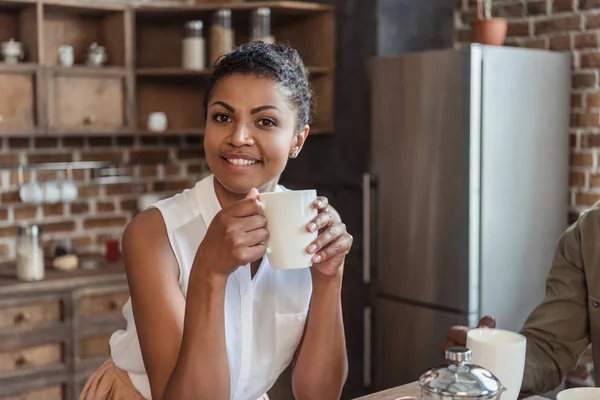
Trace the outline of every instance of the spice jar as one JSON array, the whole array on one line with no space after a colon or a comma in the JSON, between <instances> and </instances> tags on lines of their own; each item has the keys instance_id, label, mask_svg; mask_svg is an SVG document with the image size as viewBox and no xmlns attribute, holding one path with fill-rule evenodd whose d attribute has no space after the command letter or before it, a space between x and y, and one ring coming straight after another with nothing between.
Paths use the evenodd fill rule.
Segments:
<instances>
[{"instance_id":1,"label":"spice jar","mask_svg":"<svg viewBox=\"0 0 600 400\"><path fill-rule=\"evenodd\" d=\"M197 70L201 70L206 68L205 57L205 41L203 35L203 22L200 20L193 20L185 22L185 35L182 44L182 66L184 69Z\"/></svg>"},{"instance_id":2,"label":"spice jar","mask_svg":"<svg viewBox=\"0 0 600 400\"><path fill-rule=\"evenodd\" d=\"M41 233L41 228L35 224L28 226L20 226L17 231L16 244L16 255L17 279L25 281L36 281L44 279L45 273L44 255L42 246Z\"/></svg>"},{"instance_id":3,"label":"spice jar","mask_svg":"<svg viewBox=\"0 0 600 400\"><path fill-rule=\"evenodd\" d=\"M271 34L271 12L270 8L266 7L260 7L252 11L251 16L251 32L250 36L252 41L262 41L268 43L274 43L275 39Z\"/></svg>"},{"instance_id":4,"label":"spice jar","mask_svg":"<svg viewBox=\"0 0 600 400\"><path fill-rule=\"evenodd\" d=\"M232 28L232 24L231 9L219 9L214 14L211 28L210 41L210 59L211 65L215 64L219 57L233 50L234 42L234 32Z\"/></svg>"}]
</instances>

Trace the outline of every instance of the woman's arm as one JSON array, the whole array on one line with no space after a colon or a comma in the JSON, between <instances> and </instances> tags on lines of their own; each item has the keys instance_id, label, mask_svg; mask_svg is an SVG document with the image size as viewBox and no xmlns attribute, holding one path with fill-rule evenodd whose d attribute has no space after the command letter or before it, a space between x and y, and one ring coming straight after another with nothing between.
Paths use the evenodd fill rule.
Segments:
<instances>
[{"instance_id":1,"label":"woman's arm","mask_svg":"<svg viewBox=\"0 0 600 400\"><path fill-rule=\"evenodd\" d=\"M229 373L225 345L224 320L224 296L226 279L215 278L192 270L188 287L188 297L186 302L177 284L179 272L177 261L169 243L161 213L154 208L141 213L129 224L123 236L123 250L135 321L145 366L150 383L153 399L195 399L229 399Z\"/></svg>"},{"instance_id":2,"label":"woman's arm","mask_svg":"<svg viewBox=\"0 0 600 400\"><path fill-rule=\"evenodd\" d=\"M307 250L313 257L313 265L311 269L313 286L312 297L303 339L297 352L292 377L293 389L297 400L330 400L339 399L347 376L348 367L341 301L341 294L344 260L351 247L353 239L346 231L339 215L328 203L326 197L319 197L314 203L319 212L315 220L306 227L311 231L319 231L318 237Z\"/></svg>"}]
</instances>

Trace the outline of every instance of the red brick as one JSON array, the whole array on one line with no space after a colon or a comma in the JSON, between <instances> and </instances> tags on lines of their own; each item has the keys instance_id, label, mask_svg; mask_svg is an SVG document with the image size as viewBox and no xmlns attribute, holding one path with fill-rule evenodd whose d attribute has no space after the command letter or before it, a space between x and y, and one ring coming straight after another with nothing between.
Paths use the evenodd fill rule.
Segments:
<instances>
[{"instance_id":1,"label":"red brick","mask_svg":"<svg viewBox=\"0 0 600 400\"><path fill-rule=\"evenodd\" d=\"M594 93L588 93L586 94L587 102L588 107L600 107L600 92L596 92Z\"/></svg>"},{"instance_id":2,"label":"red brick","mask_svg":"<svg viewBox=\"0 0 600 400\"><path fill-rule=\"evenodd\" d=\"M45 217L48 216L59 216L63 215L64 209L63 204L48 204L43 206L43 213Z\"/></svg>"},{"instance_id":3,"label":"red brick","mask_svg":"<svg viewBox=\"0 0 600 400\"><path fill-rule=\"evenodd\" d=\"M169 159L169 154L168 150L132 150L130 153L130 163L149 162L167 162Z\"/></svg>"},{"instance_id":4,"label":"red brick","mask_svg":"<svg viewBox=\"0 0 600 400\"><path fill-rule=\"evenodd\" d=\"M71 214L85 214L85 213L89 212L89 207L88 203L82 202L77 202L79 203L74 203L70 204L70 208Z\"/></svg>"},{"instance_id":5,"label":"red brick","mask_svg":"<svg viewBox=\"0 0 600 400\"><path fill-rule=\"evenodd\" d=\"M580 30L581 26L581 15L575 15L573 16L565 16L555 17L538 21L536 21L534 25L534 29L535 35L567 31Z\"/></svg>"},{"instance_id":6,"label":"red brick","mask_svg":"<svg viewBox=\"0 0 600 400\"><path fill-rule=\"evenodd\" d=\"M0 165L4 165L19 164L19 155L16 153L10 153L8 154L0 154Z\"/></svg>"},{"instance_id":7,"label":"red brick","mask_svg":"<svg viewBox=\"0 0 600 400\"><path fill-rule=\"evenodd\" d=\"M58 175L57 171L50 170L44 171L46 170L39 170L41 171L36 171L36 177L38 181L49 181L57 179Z\"/></svg>"},{"instance_id":8,"label":"red brick","mask_svg":"<svg viewBox=\"0 0 600 400\"><path fill-rule=\"evenodd\" d=\"M576 205L591 206L593 205L600 200L600 194L586 193L577 193L576 196Z\"/></svg>"},{"instance_id":9,"label":"red brick","mask_svg":"<svg viewBox=\"0 0 600 400\"><path fill-rule=\"evenodd\" d=\"M79 249L83 247L87 247L91 246L94 242L92 237L86 236L82 236L84 237L75 237L71 239L71 243L72 245L75 249Z\"/></svg>"},{"instance_id":10,"label":"red brick","mask_svg":"<svg viewBox=\"0 0 600 400\"><path fill-rule=\"evenodd\" d=\"M519 3L500 5L493 8L492 13L494 16L502 18L513 17L520 17L524 15L524 8L523 4Z\"/></svg>"},{"instance_id":11,"label":"red brick","mask_svg":"<svg viewBox=\"0 0 600 400\"><path fill-rule=\"evenodd\" d=\"M594 48L598 47L598 34L595 32L591 32L589 33L585 33L576 35L574 41L574 47L578 49L590 48Z\"/></svg>"},{"instance_id":12,"label":"red brick","mask_svg":"<svg viewBox=\"0 0 600 400\"><path fill-rule=\"evenodd\" d=\"M575 10L574 4L574 0L553 0L553 5L552 9L554 13L563 12L571 12Z\"/></svg>"},{"instance_id":13,"label":"red brick","mask_svg":"<svg viewBox=\"0 0 600 400\"><path fill-rule=\"evenodd\" d=\"M572 73L572 86L574 89L581 88L592 88L596 86L597 80L595 72L581 72L577 73Z\"/></svg>"},{"instance_id":14,"label":"red brick","mask_svg":"<svg viewBox=\"0 0 600 400\"><path fill-rule=\"evenodd\" d=\"M35 138L34 139L34 147L37 148L57 148L59 147L59 143L58 138L54 137L37 137Z\"/></svg>"},{"instance_id":15,"label":"red brick","mask_svg":"<svg viewBox=\"0 0 600 400\"><path fill-rule=\"evenodd\" d=\"M589 112L585 113L573 113L571 118L571 122L572 126L577 127L591 127L600 126L600 114L596 112Z\"/></svg>"},{"instance_id":16,"label":"red brick","mask_svg":"<svg viewBox=\"0 0 600 400\"><path fill-rule=\"evenodd\" d=\"M547 49L548 47L548 42L547 38L537 38L533 39L525 40L523 44L523 47L527 48L538 49Z\"/></svg>"},{"instance_id":17,"label":"red brick","mask_svg":"<svg viewBox=\"0 0 600 400\"><path fill-rule=\"evenodd\" d=\"M96 210L98 213L105 212L113 212L115 211L115 207L114 203L110 202L98 202L96 206Z\"/></svg>"},{"instance_id":18,"label":"red brick","mask_svg":"<svg viewBox=\"0 0 600 400\"><path fill-rule=\"evenodd\" d=\"M529 36L529 22L511 22L509 21L508 25L507 36L512 37Z\"/></svg>"},{"instance_id":19,"label":"red brick","mask_svg":"<svg viewBox=\"0 0 600 400\"><path fill-rule=\"evenodd\" d=\"M114 184L106 185L105 188L106 194L109 196L114 195L127 194L131 194L135 192L135 186L129 183L117 183L119 184Z\"/></svg>"},{"instance_id":20,"label":"red brick","mask_svg":"<svg viewBox=\"0 0 600 400\"><path fill-rule=\"evenodd\" d=\"M600 52L591 52L589 53L581 54L581 67L584 68L599 68L600 66Z\"/></svg>"},{"instance_id":21,"label":"red brick","mask_svg":"<svg viewBox=\"0 0 600 400\"><path fill-rule=\"evenodd\" d=\"M205 158L204 151L201 149L180 149L177 153L177 159L180 160L197 160L199 161L204 159Z\"/></svg>"},{"instance_id":22,"label":"red brick","mask_svg":"<svg viewBox=\"0 0 600 400\"><path fill-rule=\"evenodd\" d=\"M598 174L594 174L590 175L590 187L600 187L600 175ZM584 185L579 185L582 186Z\"/></svg>"},{"instance_id":23,"label":"red brick","mask_svg":"<svg viewBox=\"0 0 600 400\"><path fill-rule=\"evenodd\" d=\"M0 209L0 221L4 221L8 220L8 210L6 209Z\"/></svg>"},{"instance_id":24,"label":"red brick","mask_svg":"<svg viewBox=\"0 0 600 400\"><path fill-rule=\"evenodd\" d=\"M124 227L128 220L124 217L113 217L111 218L89 218L84 221L84 228L87 229L109 228L114 227Z\"/></svg>"},{"instance_id":25,"label":"red brick","mask_svg":"<svg viewBox=\"0 0 600 400\"><path fill-rule=\"evenodd\" d=\"M0 256L7 257L9 253L9 249L8 245L5 244L1 244L0 247Z\"/></svg>"},{"instance_id":26,"label":"red brick","mask_svg":"<svg viewBox=\"0 0 600 400\"><path fill-rule=\"evenodd\" d=\"M15 191L6 191L0 194L0 198L2 203L21 203L20 195L18 190L13 190Z\"/></svg>"},{"instance_id":27,"label":"red brick","mask_svg":"<svg viewBox=\"0 0 600 400\"><path fill-rule=\"evenodd\" d=\"M97 150L83 151L81 155L81 161L97 161L117 163L123 163L124 154L122 150L116 150Z\"/></svg>"},{"instance_id":28,"label":"red brick","mask_svg":"<svg viewBox=\"0 0 600 400\"><path fill-rule=\"evenodd\" d=\"M8 227L0 227L0 237L5 238L14 238L16 235L17 230L17 226L12 226Z\"/></svg>"},{"instance_id":29,"label":"red brick","mask_svg":"<svg viewBox=\"0 0 600 400\"><path fill-rule=\"evenodd\" d=\"M98 196L100 191L100 187L97 185L86 185L78 187L79 197L83 198L96 197Z\"/></svg>"},{"instance_id":30,"label":"red brick","mask_svg":"<svg viewBox=\"0 0 600 400\"><path fill-rule=\"evenodd\" d=\"M157 175L157 167L153 165L144 165L140 166L139 171L140 177L146 178L149 177L156 177Z\"/></svg>"},{"instance_id":31,"label":"red brick","mask_svg":"<svg viewBox=\"0 0 600 400\"><path fill-rule=\"evenodd\" d=\"M184 179L186 180L154 182L154 191L160 192L169 191L179 191L187 189L193 187L194 183L188 179Z\"/></svg>"},{"instance_id":32,"label":"red brick","mask_svg":"<svg viewBox=\"0 0 600 400\"><path fill-rule=\"evenodd\" d=\"M187 167L187 173L190 174L198 174L203 173L205 172L207 168L204 164L200 163L198 164L189 164Z\"/></svg>"},{"instance_id":33,"label":"red brick","mask_svg":"<svg viewBox=\"0 0 600 400\"><path fill-rule=\"evenodd\" d=\"M574 108L579 108L583 107L583 94L581 93L572 93L571 96L571 107Z\"/></svg>"},{"instance_id":34,"label":"red brick","mask_svg":"<svg viewBox=\"0 0 600 400\"><path fill-rule=\"evenodd\" d=\"M71 232L75 230L75 221L63 221L59 222L46 223L42 224L42 232L45 233Z\"/></svg>"},{"instance_id":35,"label":"red brick","mask_svg":"<svg viewBox=\"0 0 600 400\"><path fill-rule=\"evenodd\" d=\"M121 210L126 211L137 211L137 199L125 199L121 200L120 205Z\"/></svg>"},{"instance_id":36,"label":"red brick","mask_svg":"<svg viewBox=\"0 0 600 400\"><path fill-rule=\"evenodd\" d=\"M564 35L563 35L550 38L549 48L552 50L570 50L571 48L571 36L568 34Z\"/></svg>"},{"instance_id":37,"label":"red brick","mask_svg":"<svg viewBox=\"0 0 600 400\"><path fill-rule=\"evenodd\" d=\"M576 133L570 133L569 138L569 142L570 148L576 148L577 146L577 137Z\"/></svg>"},{"instance_id":38,"label":"red brick","mask_svg":"<svg viewBox=\"0 0 600 400\"><path fill-rule=\"evenodd\" d=\"M27 220L36 218L37 214L37 207L35 206L24 206L22 207L15 207L13 211L14 218L16 221L23 220Z\"/></svg>"},{"instance_id":39,"label":"red brick","mask_svg":"<svg viewBox=\"0 0 600 400\"><path fill-rule=\"evenodd\" d=\"M28 156L28 163L40 163L61 162L68 162L73 161L72 157L72 153L29 153Z\"/></svg>"},{"instance_id":40,"label":"red brick","mask_svg":"<svg viewBox=\"0 0 600 400\"><path fill-rule=\"evenodd\" d=\"M585 17L586 25L585 23L586 29L596 29L600 28L600 14L586 14Z\"/></svg>"},{"instance_id":41,"label":"red brick","mask_svg":"<svg viewBox=\"0 0 600 400\"><path fill-rule=\"evenodd\" d=\"M528 15L540 15L547 14L548 12L547 1L545 0L541 0L539 1L529 1L527 4L527 8L526 10Z\"/></svg>"},{"instance_id":42,"label":"red brick","mask_svg":"<svg viewBox=\"0 0 600 400\"><path fill-rule=\"evenodd\" d=\"M571 172L569 182L570 182L570 186L577 187L581 187L585 186L585 173L581 172Z\"/></svg>"},{"instance_id":43,"label":"red brick","mask_svg":"<svg viewBox=\"0 0 600 400\"><path fill-rule=\"evenodd\" d=\"M593 155L590 153L582 153L572 152L571 155L571 159L570 164L573 166L584 167L593 166Z\"/></svg>"},{"instance_id":44,"label":"red brick","mask_svg":"<svg viewBox=\"0 0 600 400\"><path fill-rule=\"evenodd\" d=\"M580 144L582 148L593 148L600 147L600 134L582 134L581 137L581 142Z\"/></svg>"},{"instance_id":45,"label":"red brick","mask_svg":"<svg viewBox=\"0 0 600 400\"><path fill-rule=\"evenodd\" d=\"M580 9L587 9L596 8L600 7L600 0L580 0L580 6L579 4Z\"/></svg>"},{"instance_id":46,"label":"red brick","mask_svg":"<svg viewBox=\"0 0 600 400\"><path fill-rule=\"evenodd\" d=\"M11 171L10 174L10 185L12 186L16 186L27 182L30 181L31 177L31 172L29 171L23 171L23 176L22 174L23 182L19 182L19 176L18 171Z\"/></svg>"},{"instance_id":47,"label":"red brick","mask_svg":"<svg viewBox=\"0 0 600 400\"><path fill-rule=\"evenodd\" d=\"M12 138L8 138L8 147L11 149L26 149L30 148L30 138L14 137L10 137Z\"/></svg>"}]
</instances>

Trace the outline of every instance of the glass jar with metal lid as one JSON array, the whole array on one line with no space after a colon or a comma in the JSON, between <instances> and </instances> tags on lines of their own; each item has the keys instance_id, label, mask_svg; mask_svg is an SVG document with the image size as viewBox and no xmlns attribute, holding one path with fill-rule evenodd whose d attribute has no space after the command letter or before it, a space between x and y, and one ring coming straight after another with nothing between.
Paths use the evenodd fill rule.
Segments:
<instances>
[{"instance_id":1,"label":"glass jar with metal lid","mask_svg":"<svg viewBox=\"0 0 600 400\"><path fill-rule=\"evenodd\" d=\"M45 266L43 249L41 235L41 228L37 225L24 225L17 228L16 247L16 263L17 279L24 281L36 281L44 279L45 275Z\"/></svg>"},{"instance_id":2,"label":"glass jar with metal lid","mask_svg":"<svg viewBox=\"0 0 600 400\"><path fill-rule=\"evenodd\" d=\"M274 43L275 40L271 33L271 9L267 7L260 7L253 10L251 14L251 34L250 36L252 41L262 41L268 43Z\"/></svg>"},{"instance_id":3,"label":"glass jar with metal lid","mask_svg":"<svg viewBox=\"0 0 600 400\"><path fill-rule=\"evenodd\" d=\"M232 27L232 13L230 9L219 9L214 13L210 34L210 46L209 50L210 56L210 62L213 66L217 60L223 55L233 50L234 44L234 31Z\"/></svg>"}]
</instances>

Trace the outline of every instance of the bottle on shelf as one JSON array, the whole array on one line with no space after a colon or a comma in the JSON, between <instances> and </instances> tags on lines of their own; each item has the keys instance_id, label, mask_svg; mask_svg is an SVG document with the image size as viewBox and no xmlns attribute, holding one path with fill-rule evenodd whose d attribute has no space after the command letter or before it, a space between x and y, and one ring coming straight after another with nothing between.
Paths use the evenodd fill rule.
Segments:
<instances>
[{"instance_id":1,"label":"bottle on shelf","mask_svg":"<svg viewBox=\"0 0 600 400\"><path fill-rule=\"evenodd\" d=\"M214 14L211 28L210 41L210 62L212 67L219 58L219 57L233 50L234 44L234 31L232 27L232 14L230 9L219 9Z\"/></svg>"},{"instance_id":2,"label":"bottle on shelf","mask_svg":"<svg viewBox=\"0 0 600 400\"><path fill-rule=\"evenodd\" d=\"M206 68L205 51L205 40L203 36L203 21L199 20L192 20L185 23L185 34L182 45L182 66L184 69L195 70L202 70Z\"/></svg>"},{"instance_id":3,"label":"bottle on shelf","mask_svg":"<svg viewBox=\"0 0 600 400\"><path fill-rule=\"evenodd\" d=\"M251 28L250 37L252 41L262 41L268 43L274 43L275 39L271 32L271 12L270 8L266 7L260 7L253 10L251 14Z\"/></svg>"}]
</instances>

